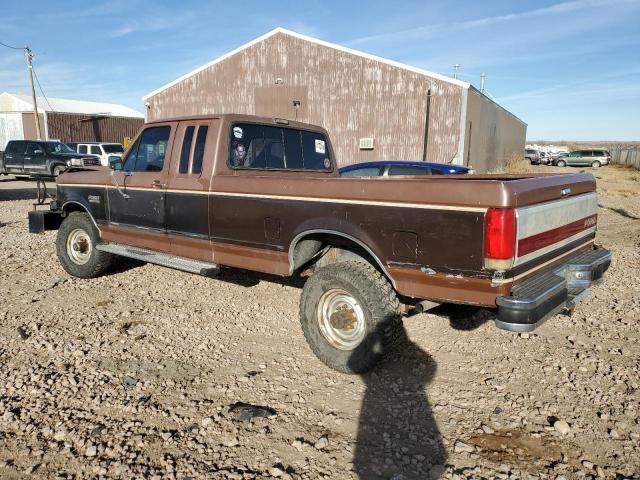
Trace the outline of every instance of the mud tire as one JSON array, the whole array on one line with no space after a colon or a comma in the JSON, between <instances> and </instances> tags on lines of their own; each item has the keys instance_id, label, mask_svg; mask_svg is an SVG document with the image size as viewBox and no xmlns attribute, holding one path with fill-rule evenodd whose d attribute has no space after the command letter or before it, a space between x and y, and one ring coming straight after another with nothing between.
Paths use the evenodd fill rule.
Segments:
<instances>
[{"instance_id":1,"label":"mud tire","mask_svg":"<svg viewBox=\"0 0 640 480\"><path fill-rule=\"evenodd\" d=\"M84 212L71 212L63 221L58 231L56 242L56 249L59 262L66 272L73 276L80 278L93 278L101 276L111 268L113 261L113 255L106 252L100 251L95 248L100 241L99 233L90 216ZM74 235L74 231L76 236L80 232L84 232L89 251L85 263L80 263L74 261L68 247L70 235Z\"/></svg>"},{"instance_id":2,"label":"mud tire","mask_svg":"<svg viewBox=\"0 0 640 480\"><path fill-rule=\"evenodd\" d=\"M355 374L365 373L390 356L404 343L406 337L402 322L398 297L388 280L370 264L356 261L349 261L331 264L319 269L308 279L303 288L300 303L300 320L305 338L315 355L329 367L342 373ZM337 289L346 292L356 300L362 310L365 331L363 339L357 346L349 350L338 348L330 342L322 330L319 314L321 299L325 293Z\"/></svg>"}]
</instances>

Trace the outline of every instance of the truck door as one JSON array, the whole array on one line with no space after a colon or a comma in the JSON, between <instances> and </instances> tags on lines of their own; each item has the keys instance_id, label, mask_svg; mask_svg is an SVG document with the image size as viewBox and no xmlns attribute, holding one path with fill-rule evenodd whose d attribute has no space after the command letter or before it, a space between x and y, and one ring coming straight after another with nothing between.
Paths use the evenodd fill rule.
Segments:
<instances>
[{"instance_id":1,"label":"truck door","mask_svg":"<svg viewBox=\"0 0 640 480\"><path fill-rule=\"evenodd\" d=\"M123 159L122 170L112 171L111 182L108 189L109 211L109 226L123 236L121 241L126 244L152 248L156 250L168 251L165 224L165 198L173 136L173 123L166 124L155 124L145 129Z\"/></svg>"},{"instance_id":2,"label":"truck door","mask_svg":"<svg viewBox=\"0 0 640 480\"><path fill-rule=\"evenodd\" d=\"M24 169L25 173L46 173L46 158L44 148L44 146L34 142L29 142L27 145L26 152L24 156Z\"/></svg>"},{"instance_id":3,"label":"truck door","mask_svg":"<svg viewBox=\"0 0 640 480\"><path fill-rule=\"evenodd\" d=\"M8 143L4 156L4 165L8 173L23 173L24 169L24 155L27 143L24 141L12 141Z\"/></svg>"},{"instance_id":4,"label":"truck door","mask_svg":"<svg viewBox=\"0 0 640 480\"><path fill-rule=\"evenodd\" d=\"M209 261L213 260L210 243L208 194L213 169L218 119L180 121L176 132L175 143L169 175L166 197L166 226L173 254Z\"/></svg>"}]
</instances>

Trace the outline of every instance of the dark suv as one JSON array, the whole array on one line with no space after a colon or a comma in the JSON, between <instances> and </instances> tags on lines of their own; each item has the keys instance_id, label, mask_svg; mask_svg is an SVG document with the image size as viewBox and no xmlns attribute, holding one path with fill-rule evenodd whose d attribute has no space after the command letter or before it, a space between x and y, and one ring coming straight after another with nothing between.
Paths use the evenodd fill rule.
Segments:
<instances>
[{"instance_id":1,"label":"dark suv","mask_svg":"<svg viewBox=\"0 0 640 480\"><path fill-rule=\"evenodd\" d=\"M33 174L51 174L56 176L62 173L68 166L79 166L100 165L99 157L91 155L80 155L65 144L55 141L14 140L7 143L4 153L0 159L0 173L7 174L13 174L17 176L27 176Z\"/></svg>"}]
</instances>

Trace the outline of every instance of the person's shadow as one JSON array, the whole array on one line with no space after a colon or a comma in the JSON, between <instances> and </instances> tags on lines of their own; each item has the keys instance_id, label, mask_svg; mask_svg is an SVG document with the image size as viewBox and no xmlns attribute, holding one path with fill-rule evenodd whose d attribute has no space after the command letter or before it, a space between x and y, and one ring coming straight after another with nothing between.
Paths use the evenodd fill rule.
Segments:
<instances>
[{"instance_id":1,"label":"person's shadow","mask_svg":"<svg viewBox=\"0 0 640 480\"><path fill-rule=\"evenodd\" d=\"M425 391L435 374L437 366L434 359L407 338L403 328L404 343L399 352L370 372L361 375L366 387L361 410L353 463L355 471L361 480L390 479L399 480L439 478L444 471L447 455ZM350 357L357 358L357 350ZM361 345L370 343L365 341Z\"/></svg>"}]
</instances>

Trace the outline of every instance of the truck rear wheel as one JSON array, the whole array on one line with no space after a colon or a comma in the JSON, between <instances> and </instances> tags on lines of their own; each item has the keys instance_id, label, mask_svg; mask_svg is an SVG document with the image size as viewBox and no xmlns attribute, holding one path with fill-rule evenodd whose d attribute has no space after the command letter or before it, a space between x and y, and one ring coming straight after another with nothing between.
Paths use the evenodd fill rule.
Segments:
<instances>
[{"instance_id":1,"label":"truck rear wheel","mask_svg":"<svg viewBox=\"0 0 640 480\"><path fill-rule=\"evenodd\" d=\"M317 357L330 368L345 373L364 373L395 351L405 338L397 295L385 277L369 264L355 261L347 261L328 265L317 270L307 281L302 292L300 304L300 318L304 335L309 345Z\"/></svg>"},{"instance_id":2,"label":"truck rear wheel","mask_svg":"<svg viewBox=\"0 0 640 480\"><path fill-rule=\"evenodd\" d=\"M89 215L83 212L71 212L61 225L57 235L56 246L58 259L64 270L75 277L84 278L93 278L103 275L111 266L114 258L111 254L97 250L95 246L99 243L99 234Z\"/></svg>"}]
</instances>

